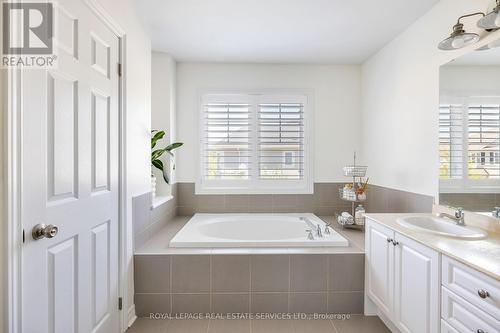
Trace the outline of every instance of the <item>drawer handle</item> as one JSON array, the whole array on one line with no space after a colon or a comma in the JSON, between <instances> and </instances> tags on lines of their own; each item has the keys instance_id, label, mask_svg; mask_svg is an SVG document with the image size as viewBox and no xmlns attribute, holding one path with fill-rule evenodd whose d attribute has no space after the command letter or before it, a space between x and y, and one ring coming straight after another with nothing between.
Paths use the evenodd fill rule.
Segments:
<instances>
[{"instance_id":1,"label":"drawer handle","mask_svg":"<svg viewBox=\"0 0 500 333\"><path fill-rule=\"evenodd\" d=\"M487 333L487 332L481 329L479 329L478 328L477 333Z\"/></svg>"},{"instance_id":2,"label":"drawer handle","mask_svg":"<svg viewBox=\"0 0 500 333\"><path fill-rule=\"evenodd\" d=\"M490 296L489 292L483 289L479 289L481 290L478 290L478 294L480 298L485 299ZM478 333L480 333L479 331Z\"/></svg>"},{"instance_id":3,"label":"drawer handle","mask_svg":"<svg viewBox=\"0 0 500 333\"><path fill-rule=\"evenodd\" d=\"M387 238L387 242L389 243L393 242L393 239L389 238Z\"/></svg>"}]
</instances>

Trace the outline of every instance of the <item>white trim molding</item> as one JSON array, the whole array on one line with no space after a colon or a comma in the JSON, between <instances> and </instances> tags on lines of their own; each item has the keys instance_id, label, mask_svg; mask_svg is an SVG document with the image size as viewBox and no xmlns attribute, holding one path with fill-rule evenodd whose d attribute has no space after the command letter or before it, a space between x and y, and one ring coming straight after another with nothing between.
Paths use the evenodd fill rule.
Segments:
<instances>
[{"instance_id":1,"label":"white trim molding","mask_svg":"<svg viewBox=\"0 0 500 333\"><path fill-rule=\"evenodd\" d=\"M5 275L7 280L3 287L7 298L5 313L6 318L5 331L9 333L17 333L22 331L22 320L21 311L22 307L21 288L22 274L21 257L23 233L20 215L21 177L20 173L21 163L20 156L22 140L20 130L22 122L20 106L22 71L18 69L8 68L2 74L2 87L4 99L2 106L4 110L4 128L2 149L5 150L7 158L3 161L4 175L6 182L4 190L6 199L5 212L7 231L4 235L5 239L5 254L2 260L6 263L7 271ZM119 294L123 299L124 304L133 304L127 307L127 311L120 311L120 331L124 333L129 326L130 319L135 317L135 308L132 300L128 300L128 285L133 282L127 280L127 267L133 254L132 243L127 241L128 237L132 238L132 231L127 226L126 142L126 83L127 79L126 62L126 33L103 8L96 0L82 0L90 9L119 39L119 59L122 69L122 74L119 81L119 182ZM3 332L5 327L0 327Z\"/></svg>"}]
</instances>

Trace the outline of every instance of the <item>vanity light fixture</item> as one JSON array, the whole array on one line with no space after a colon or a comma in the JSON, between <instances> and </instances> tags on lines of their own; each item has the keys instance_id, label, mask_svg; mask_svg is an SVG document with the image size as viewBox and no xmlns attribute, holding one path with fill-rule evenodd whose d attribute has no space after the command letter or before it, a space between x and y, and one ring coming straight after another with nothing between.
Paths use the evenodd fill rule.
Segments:
<instances>
[{"instance_id":1,"label":"vanity light fixture","mask_svg":"<svg viewBox=\"0 0 500 333\"><path fill-rule=\"evenodd\" d=\"M475 43L480 39L479 35L474 33L467 33L464 29L464 25L460 21L461 19L477 15L481 15L485 16L485 14L480 12L464 15L458 18L457 23L453 26L453 30L452 35L439 43L438 48L442 50L454 50L462 48Z\"/></svg>"},{"instance_id":2,"label":"vanity light fixture","mask_svg":"<svg viewBox=\"0 0 500 333\"><path fill-rule=\"evenodd\" d=\"M477 26L488 31L495 30L500 28L500 0L496 0L496 5L492 12L486 15L478 21Z\"/></svg>"},{"instance_id":3,"label":"vanity light fixture","mask_svg":"<svg viewBox=\"0 0 500 333\"><path fill-rule=\"evenodd\" d=\"M489 50L500 47L500 39L497 39L487 44L482 47L479 48L475 51L482 51Z\"/></svg>"}]
</instances>

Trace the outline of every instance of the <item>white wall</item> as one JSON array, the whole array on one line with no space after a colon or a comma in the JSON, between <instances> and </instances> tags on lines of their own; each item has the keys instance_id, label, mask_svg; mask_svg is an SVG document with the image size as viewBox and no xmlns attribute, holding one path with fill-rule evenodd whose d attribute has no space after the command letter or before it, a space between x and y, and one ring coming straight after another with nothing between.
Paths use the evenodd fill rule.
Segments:
<instances>
[{"instance_id":1,"label":"white wall","mask_svg":"<svg viewBox=\"0 0 500 333\"><path fill-rule=\"evenodd\" d=\"M439 3L390 43L369 59L362 67L362 83L363 155L367 162L372 183L383 186L434 196L438 194L438 113L439 91L439 66L468 51L469 50L451 51L444 52L437 49L438 42L448 36L458 17L466 13L486 10L491 1L487 0L441 0ZM465 20L467 30L474 31L477 18ZM486 40L490 40L495 36L489 36Z\"/></svg>"},{"instance_id":2,"label":"white wall","mask_svg":"<svg viewBox=\"0 0 500 333\"><path fill-rule=\"evenodd\" d=\"M228 89L232 90L259 89L305 89L314 91L314 143L314 154L315 158L314 173L315 182L333 182L346 180L342 175L342 165L351 162L353 151L360 149L361 138L360 129L360 67L347 65L295 65L251 64L215 64L179 63L177 67L177 138L184 143L184 147L177 152L177 178L179 182L194 182L198 174L198 166L193 161L193 157L199 155L197 126L199 111L199 92L208 89Z\"/></svg>"},{"instance_id":3,"label":"white wall","mask_svg":"<svg viewBox=\"0 0 500 333\"><path fill-rule=\"evenodd\" d=\"M150 191L150 139L151 109L150 105L151 99L151 44L149 36L137 17L133 0L97 0L112 17L113 17L126 33L126 66L124 70L127 78L126 95L127 102L126 111L127 133L126 141L127 147L126 155L127 199L127 230L126 228L128 254L126 260L127 277L129 281L129 290L125 298L124 311L132 310L134 292L133 287L133 234L131 203L131 197Z\"/></svg>"},{"instance_id":4,"label":"white wall","mask_svg":"<svg viewBox=\"0 0 500 333\"><path fill-rule=\"evenodd\" d=\"M158 52L153 52L151 62L151 127L152 129L161 130L165 130L167 134L163 140L158 143L159 147L163 147L175 140L175 119L176 69L176 63L173 57L166 53ZM170 195L170 187L163 181L161 172L153 167L153 172L157 178L157 195ZM169 169L171 165L169 155L164 154L163 162ZM175 179L171 169L169 172L172 184Z\"/></svg>"},{"instance_id":5,"label":"white wall","mask_svg":"<svg viewBox=\"0 0 500 333\"><path fill-rule=\"evenodd\" d=\"M490 96L490 94L500 94L500 66L496 66L490 65L486 66L468 65L447 65L440 68L440 95L451 93L455 94L459 93L472 94L486 94L483 96Z\"/></svg>"}]
</instances>

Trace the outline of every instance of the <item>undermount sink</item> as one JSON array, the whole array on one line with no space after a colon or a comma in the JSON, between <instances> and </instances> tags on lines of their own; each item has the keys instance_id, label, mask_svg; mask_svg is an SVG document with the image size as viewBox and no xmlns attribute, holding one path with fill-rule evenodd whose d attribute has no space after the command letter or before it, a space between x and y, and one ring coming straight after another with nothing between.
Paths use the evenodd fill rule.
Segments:
<instances>
[{"instance_id":1,"label":"undermount sink","mask_svg":"<svg viewBox=\"0 0 500 333\"><path fill-rule=\"evenodd\" d=\"M484 239L488 236L487 232L481 229L474 227L457 225L454 221L442 218L431 216L412 216L410 217L404 217L397 220L398 223L403 226L415 230L427 232L443 236L461 239L476 240Z\"/></svg>"}]
</instances>

